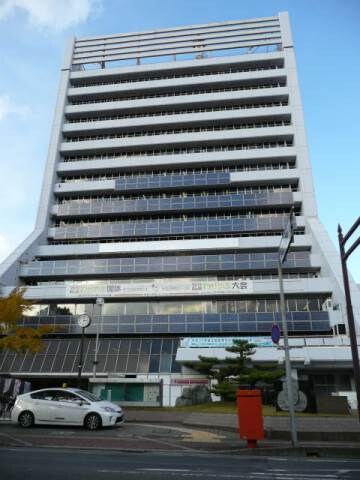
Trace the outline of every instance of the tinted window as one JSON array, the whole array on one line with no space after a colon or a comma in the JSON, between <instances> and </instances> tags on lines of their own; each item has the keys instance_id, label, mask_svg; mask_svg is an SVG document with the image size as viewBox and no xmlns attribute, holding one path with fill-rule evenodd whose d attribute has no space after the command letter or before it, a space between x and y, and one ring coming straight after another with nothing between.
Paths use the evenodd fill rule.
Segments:
<instances>
[{"instance_id":1,"label":"tinted window","mask_svg":"<svg viewBox=\"0 0 360 480\"><path fill-rule=\"evenodd\" d=\"M51 400L53 399L55 391L47 390L43 391L40 391L32 393L31 392L31 397L32 399Z\"/></svg>"},{"instance_id":2,"label":"tinted window","mask_svg":"<svg viewBox=\"0 0 360 480\"><path fill-rule=\"evenodd\" d=\"M75 402L82 399L80 397L72 393L71 392L58 390L59 391L55 391L54 397L53 399L54 401L65 402Z\"/></svg>"},{"instance_id":3,"label":"tinted window","mask_svg":"<svg viewBox=\"0 0 360 480\"><path fill-rule=\"evenodd\" d=\"M94 402L100 401L100 398L99 398L95 395L87 391L79 390L78 393L85 398L91 401L95 401Z\"/></svg>"}]
</instances>

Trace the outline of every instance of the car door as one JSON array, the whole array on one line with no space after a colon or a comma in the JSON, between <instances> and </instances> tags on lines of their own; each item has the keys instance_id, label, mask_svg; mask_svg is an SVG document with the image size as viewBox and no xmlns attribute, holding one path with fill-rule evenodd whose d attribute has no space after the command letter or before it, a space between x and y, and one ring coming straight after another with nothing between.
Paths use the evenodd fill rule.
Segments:
<instances>
[{"instance_id":1,"label":"car door","mask_svg":"<svg viewBox=\"0 0 360 480\"><path fill-rule=\"evenodd\" d=\"M54 391L52 390L44 390L36 392L31 394L31 407L35 416L35 422L52 422L53 418L53 411L52 407L53 403Z\"/></svg>"},{"instance_id":2,"label":"car door","mask_svg":"<svg viewBox=\"0 0 360 480\"><path fill-rule=\"evenodd\" d=\"M71 392L63 390L58 390L54 398L54 421L57 423L78 424L82 425L84 417L86 412L87 402L75 394Z\"/></svg>"}]
</instances>

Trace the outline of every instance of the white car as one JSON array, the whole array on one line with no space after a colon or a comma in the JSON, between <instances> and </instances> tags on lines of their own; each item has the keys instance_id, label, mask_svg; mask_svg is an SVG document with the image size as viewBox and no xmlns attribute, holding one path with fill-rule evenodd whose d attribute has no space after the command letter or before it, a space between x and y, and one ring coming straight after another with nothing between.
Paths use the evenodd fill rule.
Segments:
<instances>
[{"instance_id":1,"label":"white car","mask_svg":"<svg viewBox=\"0 0 360 480\"><path fill-rule=\"evenodd\" d=\"M18 396L11 413L12 420L19 423L21 427L27 428L37 424L82 425L91 430L95 430L101 427L119 425L124 422L124 415L121 407L113 403L101 400L92 393L82 390L74 388L52 388L34 391L24 394Z\"/></svg>"}]
</instances>

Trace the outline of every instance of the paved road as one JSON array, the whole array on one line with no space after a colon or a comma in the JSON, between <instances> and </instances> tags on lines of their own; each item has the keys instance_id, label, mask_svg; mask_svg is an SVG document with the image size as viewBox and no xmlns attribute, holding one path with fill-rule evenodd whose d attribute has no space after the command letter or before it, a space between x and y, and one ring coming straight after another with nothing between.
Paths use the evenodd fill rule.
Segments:
<instances>
[{"instance_id":1,"label":"paved road","mask_svg":"<svg viewBox=\"0 0 360 480\"><path fill-rule=\"evenodd\" d=\"M0 447L41 447L59 447L90 448L112 449L143 452L152 450L159 451L219 451L217 450L228 451L238 450L240 445L245 444L239 440L237 433L220 431L211 428L189 427L184 427L180 425L159 425L147 423L126 423L119 427L103 429L95 432L90 432L80 427L52 426L36 426L30 429L22 429L17 424L9 423L0 423Z\"/></svg>"},{"instance_id":2,"label":"paved road","mask_svg":"<svg viewBox=\"0 0 360 480\"><path fill-rule=\"evenodd\" d=\"M62 480L66 479L89 480L197 480L229 480L233 479L246 480L358 480L360 476L360 460L328 460L285 458L281 457L271 458L236 457L230 455L226 457L214 454L168 454L154 452L145 454L101 451L95 450L37 449L30 447L26 448L0 448L1 477L7 480Z\"/></svg>"}]
</instances>

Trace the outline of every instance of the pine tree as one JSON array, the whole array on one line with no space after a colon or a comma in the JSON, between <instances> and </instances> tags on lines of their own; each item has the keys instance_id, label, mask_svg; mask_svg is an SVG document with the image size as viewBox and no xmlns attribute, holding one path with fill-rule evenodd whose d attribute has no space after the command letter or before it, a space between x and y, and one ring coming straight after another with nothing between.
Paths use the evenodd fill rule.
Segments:
<instances>
[{"instance_id":1,"label":"pine tree","mask_svg":"<svg viewBox=\"0 0 360 480\"><path fill-rule=\"evenodd\" d=\"M7 297L0 298L0 348L8 349L17 352L22 352L29 351L33 353L41 351L44 345L42 339L44 335L53 331L52 327L45 325L36 328L19 326L18 324L26 311L30 309L34 303L24 298L25 288L14 288Z\"/></svg>"},{"instance_id":2,"label":"pine tree","mask_svg":"<svg viewBox=\"0 0 360 480\"><path fill-rule=\"evenodd\" d=\"M247 388L253 388L258 381L261 381L270 384L281 377L284 373L284 370L271 366L253 364L251 357L255 352L256 345L245 340L234 340L232 346L226 348L226 352L237 354L237 356L227 357L224 359L219 359L215 357L209 357L199 356L199 361L195 362L187 362L186 366L206 375L209 379L213 379L217 381L211 392L219 396L224 400L234 400L238 388L242 386L247 386Z\"/></svg>"}]
</instances>

